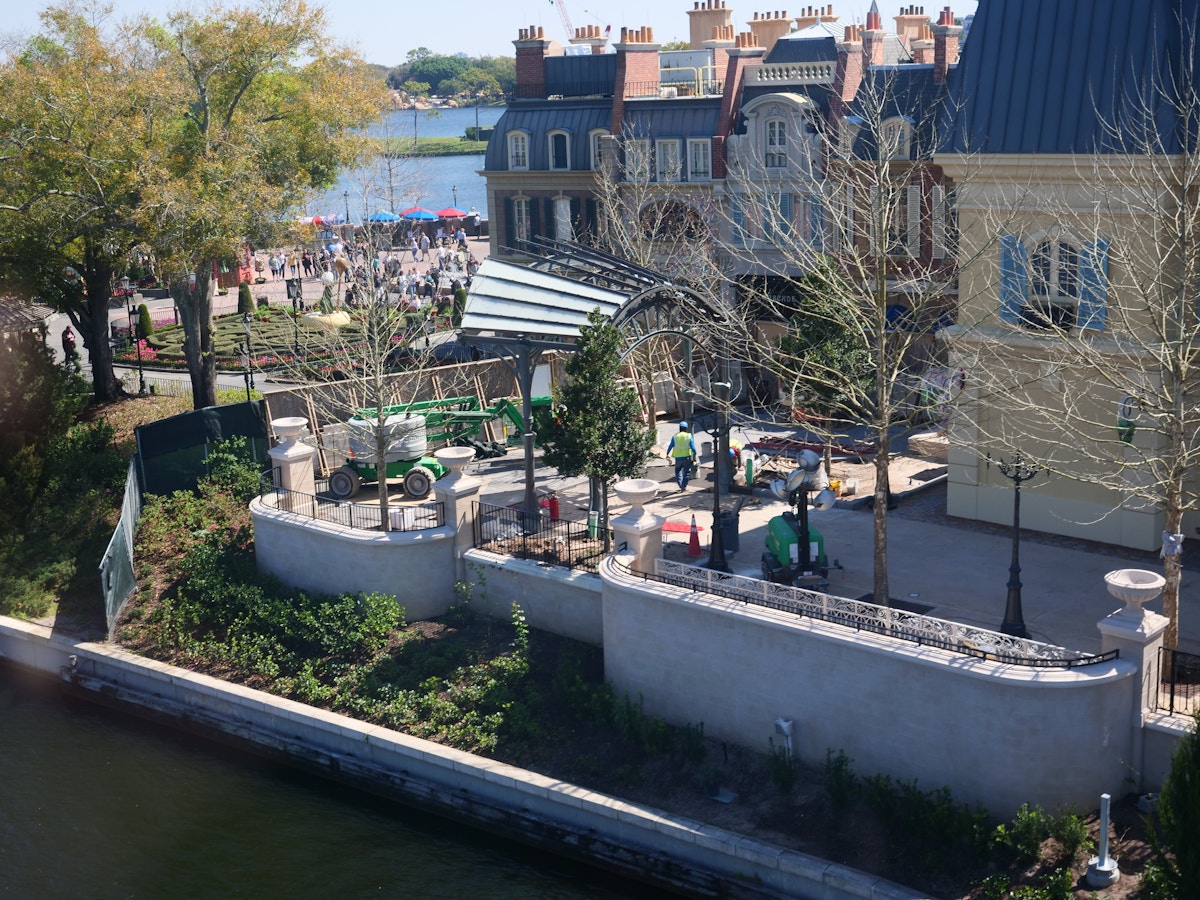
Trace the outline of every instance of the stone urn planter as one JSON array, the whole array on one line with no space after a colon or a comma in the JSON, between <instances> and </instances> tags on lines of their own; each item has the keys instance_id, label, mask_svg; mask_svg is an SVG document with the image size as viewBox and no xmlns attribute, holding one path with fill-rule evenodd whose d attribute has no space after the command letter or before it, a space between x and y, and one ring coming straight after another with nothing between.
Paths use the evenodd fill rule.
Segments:
<instances>
[{"instance_id":1,"label":"stone urn planter","mask_svg":"<svg viewBox=\"0 0 1200 900\"><path fill-rule=\"evenodd\" d=\"M463 476L462 469L473 460L476 452L474 448L452 446L439 449L434 452L434 456L440 464L451 470L449 474L443 480L448 483L457 483Z\"/></svg>"},{"instance_id":2,"label":"stone urn planter","mask_svg":"<svg viewBox=\"0 0 1200 900\"><path fill-rule=\"evenodd\" d=\"M1104 576L1108 592L1114 597L1124 602L1127 606L1120 612L1131 613L1141 616L1146 614L1141 605L1157 598L1165 586L1165 578L1160 574L1149 570L1133 569L1121 569L1109 572Z\"/></svg>"},{"instance_id":3,"label":"stone urn planter","mask_svg":"<svg viewBox=\"0 0 1200 900\"><path fill-rule=\"evenodd\" d=\"M656 496L659 486L657 482L649 479L628 479L616 483L613 488L619 499L631 505L630 515L640 519L644 514L644 505Z\"/></svg>"},{"instance_id":4,"label":"stone urn planter","mask_svg":"<svg viewBox=\"0 0 1200 900\"><path fill-rule=\"evenodd\" d=\"M283 417L271 420L272 427L282 446L289 447L295 443L299 437L307 432L308 420L303 417Z\"/></svg>"}]
</instances>

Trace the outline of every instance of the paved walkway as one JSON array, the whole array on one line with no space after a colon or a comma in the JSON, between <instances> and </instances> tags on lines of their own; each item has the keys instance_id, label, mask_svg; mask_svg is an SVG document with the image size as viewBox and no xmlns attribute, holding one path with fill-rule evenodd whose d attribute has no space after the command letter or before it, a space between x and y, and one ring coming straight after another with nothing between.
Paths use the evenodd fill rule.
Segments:
<instances>
[{"instance_id":1,"label":"paved walkway","mask_svg":"<svg viewBox=\"0 0 1200 900\"><path fill-rule=\"evenodd\" d=\"M888 586L892 598L929 607L927 615L998 630L1004 617L1012 549L1011 528L946 517L944 483L893 477L897 507L888 513ZM1024 621L1032 639L1087 652L1100 651L1099 620L1123 605L1108 594L1102 576L1115 568L1162 569L1156 554L1023 530L1020 556ZM868 507L851 508L841 505L827 512L810 511L810 524L823 534L828 559L841 565L830 573L831 592L856 600L873 590L873 513ZM689 524L695 514L705 554L696 561L687 556L688 531L665 533L665 556L682 562L706 563L712 517L711 460L702 460L700 473L683 493L677 490L670 461L652 459L646 476L662 484L658 497L646 508L672 522ZM738 551L726 553L730 568L737 574L759 577L768 521L790 508L759 481L750 494L722 498L722 505L740 498ZM521 500L524 477L517 450L502 461L474 463L476 473L489 476L483 499L505 505ZM564 518L585 518L588 499L586 479L565 479L539 465L536 484L558 494ZM1185 569L1181 597L1181 649L1200 654L1200 610L1195 601L1200 573ZM923 462L909 457L894 464L909 471ZM613 495L611 515L625 509ZM675 431L675 425L663 425L660 436ZM1147 606L1161 613L1161 600ZM940 464L924 461L923 465L934 469Z\"/></svg>"}]
</instances>

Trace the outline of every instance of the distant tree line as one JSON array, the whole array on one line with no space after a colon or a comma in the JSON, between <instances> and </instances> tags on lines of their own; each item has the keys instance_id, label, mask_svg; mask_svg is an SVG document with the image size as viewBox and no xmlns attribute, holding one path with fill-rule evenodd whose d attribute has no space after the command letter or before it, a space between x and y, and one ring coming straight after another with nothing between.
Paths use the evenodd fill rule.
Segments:
<instances>
[{"instance_id":1,"label":"distant tree line","mask_svg":"<svg viewBox=\"0 0 1200 900\"><path fill-rule=\"evenodd\" d=\"M437 95L475 102L499 102L514 91L516 79L515 59L511 57L472 57L437 55L422 46L408 52L405 62L388 70L386 77L387 87L414 95Z\"/></svg>"}]
</instances>

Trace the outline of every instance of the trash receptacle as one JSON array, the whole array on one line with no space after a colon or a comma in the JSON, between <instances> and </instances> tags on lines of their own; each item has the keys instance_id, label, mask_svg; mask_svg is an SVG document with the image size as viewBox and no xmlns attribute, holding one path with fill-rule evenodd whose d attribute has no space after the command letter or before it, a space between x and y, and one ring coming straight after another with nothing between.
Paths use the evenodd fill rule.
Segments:
<instances>
[{"instance_id":1,"label":"trash receptacle","mask_svg":"<svg viewBox=\"0 0 1200 900\"><path fill-rule=\"evenodd\" d=\"M738 510L721 511L720 521L723 547L726 552L738 552L740 548L739 525L740 514Z\"/></svg>"}]
</instances>

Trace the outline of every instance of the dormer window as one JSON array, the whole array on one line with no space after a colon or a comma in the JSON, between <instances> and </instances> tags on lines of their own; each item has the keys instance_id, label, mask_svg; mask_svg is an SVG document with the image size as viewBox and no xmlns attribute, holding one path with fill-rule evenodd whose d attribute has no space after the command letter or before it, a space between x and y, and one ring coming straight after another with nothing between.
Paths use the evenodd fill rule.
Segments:
<instances>
[{"instance_id":1,"label":"dormer window","mask_svg":"<svg viewBox=\"0 0 1200 900\"><path fill-rule=\"evenodd\" d=\"M768 120L764 123L765 129L765 167L770 168L781 168L787 166L787 147L786 122L781 118Z\"/></svg>"},{"instance_id":2,"label":"dormer window","mask_svg":"<svg viewBox=\"0 0 1200 900\"><path fill-rule=\"evenodd\" d=\"M548 136L549 144L549 166L551 170L561 171L570 170L569 153L569 136L567 132L560 130L550 132Z\"/></svg>"},{"instance_id":3,"label":"dormer window","mask_svg":"<svg viewBox=\"0 0 1200 900\"><path fill-rule=\"evenodd\" d=\"M886 120L882 123L880 153L882 159L909 159L911 154L912 125L907 119L898 117Z\"/></svg>"},{"instance_id":4,"label":"dormer window","mask_svg":"<svg viewBox=\"0 0 1200 900\"><path fill-rule=\"evenodd\" d=\"M520 131L514 131L507 134L508 146L508 169L513 170L528 170L529 166L528 155L528 136L526 132Z\"/></svg>"},{"instance_id":5,"label":"dormer window","mask_svg":"<svg viewBox=\"0 0 1200 900\"><path fill-rule=\"evenodd\" d=\"M676 182L680 180L681 167L680 144L679 140L660 140L656 142L655 155L657 167L656 175L659 182Z\"/></svg>"},{"instance_id":6,"label":"dormer window","mask_svg":"<svg viewBox=\"0 0 1200 900\"><path fill-rule=\"evenodd\" d=\"M604 166L604 145L603 141L609 134L608 129L593 129L589 134L589 160L591 171L602 171Z\"/></svg>"}]
</instances>

